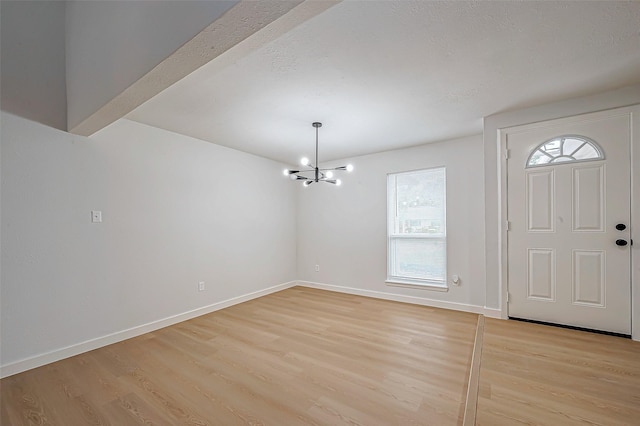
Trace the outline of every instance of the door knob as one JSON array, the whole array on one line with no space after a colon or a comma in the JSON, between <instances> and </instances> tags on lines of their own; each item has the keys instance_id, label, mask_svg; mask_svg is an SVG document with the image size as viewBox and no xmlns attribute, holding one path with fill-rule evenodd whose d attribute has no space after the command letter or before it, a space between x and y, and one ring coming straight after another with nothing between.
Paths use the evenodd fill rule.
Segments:
<instances>
[{"instance_id":1,"label":"door knob","mask_svg":"<svg viewBox=\"0 0 640 426\"><path fill-rule=\"evenodd\" d=\"M628 244L626 240L620 239L616 240L616 245L621 246L626 246Z\"/></svg>"},{"instance_id":2,"label":"door knob","mask_svg":"<svg viewBox=\"0 0 640 426\"><path fill-rule=\"evenodd\" d=\"M626 225L621 223L620 223L615 226L616 230L622 231L626 229Z\"/></svg>"}]
</instances>

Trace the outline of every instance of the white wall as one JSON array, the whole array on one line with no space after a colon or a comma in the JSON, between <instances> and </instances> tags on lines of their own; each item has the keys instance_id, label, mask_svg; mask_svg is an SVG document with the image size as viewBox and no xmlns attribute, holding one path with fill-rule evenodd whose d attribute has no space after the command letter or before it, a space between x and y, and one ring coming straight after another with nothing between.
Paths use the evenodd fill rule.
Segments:
<instances>
[{"instance_id":1,"label":"white wall","mask_svg":"<svg viewBox=\"0 0 640 426\"><path fill-rule=\"evenodd\" d=\"M69 1L67 5L66 50L68 117L69 129L73 128L148 72L168 56L231 8L239 1Z\"/></svg>"},{"instance_id":2,"label":"white wall","mask_svg":"<svg viewBox=\"0 0 640 426\"><path fill-rule=\"evenodd\" d=\"M316 185L299 189L298 220L298 280L319 283L321 287L361 294L456 308L466 307L481 313L485 299L484 238L483 146L481 135L460 139L359 157L343 161L353 163L356 169L351 175L345 173L342 186ZM447 237L448 275L458 274L462 279L460 287L453 286L446 292L389 286L385 284L387 259L386 226L387 173L445 166L447 179ZM319 273L314 270L316 264L320 266Z\"/></svg>"},{"instance_id":3,"label":"white wall","mask_svg":"<svg viewBox=\"0 0 640 426\"><path fill-rule=\"evenodd\" d=\"M0 76L0 101L2 110L60 129L66 129L65 46L65 1L0 1L0 61L1 65Z\"/></svg>"},{"instance_id":4,"label":"white wall","mask_svg":"<svg viewBox=\"0 0 640 426\"><path fill-rule=\"evenodd\" d=\"M294 280L296 276L296 189L282 180L280 163L122 119L90 138L75 136L3 112L1 134L1 323L2 345L0 355L4 375L57 359L57 355L74 354L73 348L87 350L131 335L130 329ZM90 223L90 210L102 210L104 223ZM198 281L206 281L207 290L197 291Z\"/></svg>"},{"instance_id":5,"label":"white wall","mask_svg":"<svg viewBox=\"0 0 640 426\"><path fill-rule=\"evenodd\" d=\"M499 128L503 128L592 112L637 104L640 104L640 84L594 95L493 115L485 118L484 125L485 206L486 262L486 306L503 310L503 316L506 315L505 293L501 287L500 279L501 275L500 263L503 252L504 241L500 241L499 224L502 219L500 213L504 199L501 195L504 191L504 183L500 175L500 163L497 134ZM640 204L640 196L636 196L640 187L640 138L640 117L635 116L634 121L634 140L632 166L634 185L632 189L632 227L633 237L636 241L640 240ZM634 302L632 330L634 339L640 340L640 245L636 244L632 248L633 252L632 291Z\"/></svg>"}]
</instances>

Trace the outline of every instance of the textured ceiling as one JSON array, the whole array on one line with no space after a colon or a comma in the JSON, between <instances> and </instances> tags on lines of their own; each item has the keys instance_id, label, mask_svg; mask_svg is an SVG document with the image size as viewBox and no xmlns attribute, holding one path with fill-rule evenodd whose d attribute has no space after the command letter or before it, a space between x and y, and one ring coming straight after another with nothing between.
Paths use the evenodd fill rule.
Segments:
<instances>
[{"instance_id":1,"label":"textured ceiling","mask_svg":"<svg viewBox=\"0 0 640 426\"><path fill-rule=\"evenodd\" d=\"M320 132L320 160L326 161L481 133L483 117L499 112L640 83L640 2L439 2L343 1L275 38L265 29L199 69L135 109L126 118L287 163L295 164L302 155L313 155L314 133L313 120L325 123Z\"/></svg>"}]
</instances>

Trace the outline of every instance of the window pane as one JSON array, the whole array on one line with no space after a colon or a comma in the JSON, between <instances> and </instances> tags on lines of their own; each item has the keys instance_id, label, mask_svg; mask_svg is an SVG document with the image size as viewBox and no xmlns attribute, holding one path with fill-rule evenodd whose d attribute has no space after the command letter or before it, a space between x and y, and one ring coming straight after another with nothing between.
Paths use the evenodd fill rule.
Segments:
<instances>
[{"instance_id":1,"label":"window pane","mask_svg":"<svg viewBox=\"0 0 640 426\"><path fill-rule=\"evenodd\" d=\"M540 149L555 157L556 156L561 154L561 150L560 149L561 147L560 140L558 139L549 142L543 145Z\"/></svg>"},{"instance_id":2,"label":"window pane","mask_svg":"<svg viewBox=\"0 0 640 426\"><path fill-rule=\"evenodd\" d=\"M600 156L594 147L590 145L585 144L582 148L577 151L574 155L575 158L580 160L589 159L598 159Z\"/></svg>"},{"instance_id":3,"label":"window pane","mask_svg":"<svg viewBox=\"0 0 640 426\"><path fill-rule=\"evenodd\" d=\"M446 250L444 241L437 239L401 239L392 239L391 246L393 263L390 275L400 277L415 279L445 281L445 263Z\"/></svg>"},{"instance_id":4,"label":"window pane","mask_svg":"<svg viewBox=\"0 0 640 426\"><path fill-rule=\"evenodd\" d=\"M564 156L560 156L555 158L551 161L554 163L562 162L575 161L575 159L571 157Z\"/></svg>"},{"instance_id":5,"label":"window pane","mask_svg":"<svg viewBox=\"0 0 640 426\"><path fill-rule=\"evenodd\" d=\"M585 145L586 142L583 140L575 138L566 138L564 139L563 148L563 154L566 155L573 155L574 152L578 150L581 146Z\"/></svg>"},{"instance_id":6,"label":"window pane","mask_svg":"<svg viewBox=\"0 0 640 426\"><path fill-rule=\"evenodd\" d=\"M548 155L544 154L542 150L538 149L531 157L529 163L529 165L536 165L549 163L552 158Z\"/></svg>"},{"instance_id":7,"label":"window pane","mask_svg":"<svg viewBox=\"0 0 640 426\"><path fill-rule=\"evenodd\" d=\"M444 234L445 219L444 214L445 199L444 194L445 179L443 169L434 169L396 175L396 182L397 216L395 233L402 234L413 233Z\"/></svg>"},{"instance_id":8,"label":"window pane","mask_svg":"<svg viewBox=\"0 0 640 426\"><path fill-rule=\"evenodd\" d=\"M577 161L596 160L605 159L596 142L585 137L575 136L566 136L557 138L546 142L538 146L529 157L527 163L527 167L544 165L551 163L556 163Z\"/></svg>"}]
</instances>

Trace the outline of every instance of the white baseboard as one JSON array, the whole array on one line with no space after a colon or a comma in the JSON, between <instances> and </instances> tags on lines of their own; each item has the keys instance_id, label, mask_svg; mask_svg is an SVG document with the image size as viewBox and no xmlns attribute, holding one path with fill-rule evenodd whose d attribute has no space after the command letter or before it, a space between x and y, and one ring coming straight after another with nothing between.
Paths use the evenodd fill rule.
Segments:
<instances>
[{"instance_id":1,"label":"white baseboard","mask_svg":"<svg viewBox=\"0 0 640 426\"><path fill-rule=\"evenodd\" d=\"M494 318L501 318L501 310L475 305L402 295L306 281L292 281L222 301L196 309L155 321L65 347L0 366L0 378L6 377L102 347L147 333L247 301L286 289L297 285L307 287L407 303L474 313Z\"/></svg>"},{"instance_id":2,"label":"white baseboard","mask_svg":"<svg viewBox=\"0 0 640 426\"><path fill-rule=\"evenodd\" d=\"M299 286L314 288L331 291L381 299L420 305L474 313L494 317L496 310L499 319L500 311L477 305L466 304L457 302L452 302L426 298L401 295L391 293L360 289L321 283L305 281L298 281Z\"/></svg>"},{"instance_id":3,"label":"white baseboard","mask_svg":"<svg viewBox=\"0 0 640 426\"><path fill-rule=\"evenodd\" d=\"M206 306L117 332L104 336L99 337L41 354L0 366L0 378L6 377L86 352L144 334L203 315L241 303L295 286L298 282L292 281L240 296L235 297Z\"/></svg>"},{"instance_id":4,"label":"white baseboard","mask_svg":"<svg viewBox=\"0 0 640 426\"><path fill-rule=\"evenodd\" d=\"M485 317L487 317L499 319L507 319L503 317L502 312L500 309L493 308L489 308L485 306L483 309L483 313Z\"/></svg>"}]
</instances>

